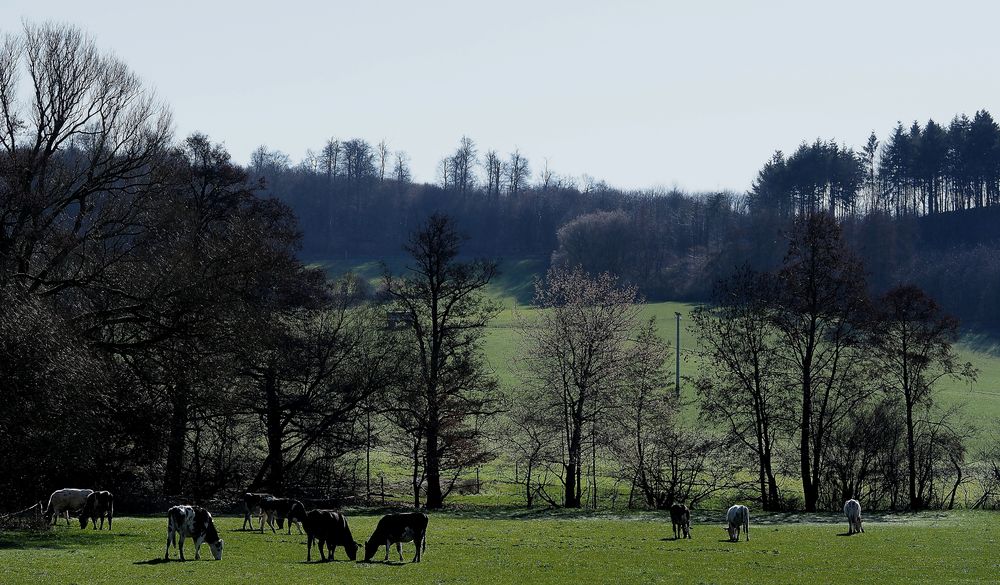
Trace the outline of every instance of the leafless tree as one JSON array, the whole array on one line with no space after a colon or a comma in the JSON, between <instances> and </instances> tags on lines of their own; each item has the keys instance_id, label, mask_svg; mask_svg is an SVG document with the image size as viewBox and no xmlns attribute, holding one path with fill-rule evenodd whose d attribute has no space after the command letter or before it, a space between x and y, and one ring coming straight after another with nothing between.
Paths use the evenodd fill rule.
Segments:
<instances>
[{"instance_id":1,"label":"leafless tree","mask_svg":"<svg viewBox=\"0 0 1000 585\"><path fill-rule=\"evenodd\" d=\"M778 335L778 362L786 385L797 389L799 403L796 408L799 431L799 461L806 511L817 510L827 437L853 408L872 394L874 385L865 360L871 357L865 345L862 326L868 319L867 291L860 261L846 248L839 225L831 215L819 213L799 217L795 221L787 255L777 277L778 298L773 315L773 323Z\"/></svg>"},{"instance_id":2,"label":"leafless tree","mask_svg":"<svg viewBox=\"0 0 1000 585\"><path fill-rule=\"evenodd\" d=\"M379 176L379 182L383 182L385 178L388 164L389 164L390 152L388 143L383 138L376 147L376 155L378 160Z\"/></svg>"},{"instance_id":3,"label":"leafless tree","mask_svg":"<svg viewBox=\"0 0 1000 585\"><path fill-rule=\"evenodd\" d=\"M777 333L773 326L772 303L775 297L775 282L770 275L743 269L717 285L713 305L701 306L692 313L689 330L697 336L704 357L715 366L702 369L697 384L702 415L707 421L723 425L727 432L754 457L762 506L766 510L778 510L781 504L778 492L776 446L781 436L782 405L792 397L786 392L779 374Z\"/></svg>"},{"instance_id":4,"label":"leafless tree","mask_svg":"<svg viewBox=\"0 0 1000 585\"><path fill-rule=\"evenodd\" d=\"M339 169L339 161L341 150L341 145L340 141L334 138L329 138L325 144L320 155L320 165L329 180L336 177Z\"/></svg>"},{"instance_id":5,"label":"leafless tree","mask_svg":"<svg viewBox=\"0 0 1000 585\"><path fill-rule=\"evenodd\" d=\"M510 156L507 164L506 183L508 195L515 197L521 193L527 186L530 176L530 171L527 159L516 149Z\"/></svg>"},{"instance_id":6,"label":"leafless tree","mask_svg":"<svg viewBox=\"0 0 1000 585\"><path fill-rule=\"evenodd\" d=\"M501 187L503 168L503 162L495 150L490 149L484 156L483 164L486 174L486 194L488 198L495 199L499 198Z\"/></svg>"},{"instance_id":7,"label":"leafless tree","mask_svg":"<svg viewBox=\"0 0 1000 585\"><path fill-rule=\"evenodd\" d=\"M498 306L482 293L496 274L496 262L487 260L458 261L463 237L449 217L435 213L413 234L406 248L412 259L408 277L395 277L387 272L384 279L384 289L398 309L407 315L410 335L405 338L409 357L403 361L411 366L416 381L406 384L399 403L414 432L423 436L427 485L426 506L439 509L462 468L480 462L488 453L480 443L483 419L494 413L497 396L496 381L486 372L480 346L485 326L498 312ZM415 434L415 444L419 447L421 437ZM443 476L448 471L453 472L450 478Z\"/></svg>"},{"instance_id":8,"label":"leafless tree","mask_svg":"<svg viewBox=\"0 0 1000 585\"><path fill-rule=\"evenodd\" d=\"M395 152L394 159L393 175L395 179L401 186L409 183L411 179L411 171L409 165L409 157L406 152L400 150Z\"/></svg>"},{"instance_id":9,"label":"leafless tree","mask_svg":"<svg viewBox=\"0 0 1000 585\"><path fill-rule=\"evenodd\" d=\"M13 278L33 293L51 295L68 288L77 288L102 269L100 263L83 261L91 248L123 236L139 221L142 199L156 163L171 139L171 118L169 112L128 68L114 56L101 53L92 40L75 27L53 24L25 24L21 34L7 34L0 50L0 171L3 175L0 203L0 279Z\"/></svg>"},{"instance_id":10,"label":"leafless tree","mask_svg":"<svg viewBox=\"0 0 1000 585\"><path fill-rule=\"evenodd\" d=\"M886 389L902 398L901 404L904 408L908 467L908 492L910 509L918 510L928 504L918 496L917 438L920 433L919 422L914 416L915 409L932 406L935 383L946 377L961 380L975 380L976 372L971 363L960 363L951 346L958 338L958 320L944 314L936 302L916 286L899 286L889 291L880 299L874 355Z\"/></svg>"},{"instance_id":11,"label":"leafless tree","mask_svg":"<svg viewBox=\"0 0 1000 585\"><path fill-rule=\"evenodd\" d=\"M640 327L638 297L634 287L620 286L616 278L606 273L592 278L580 269L553 268L536 286L534 303L539 308L532 319L521 317L518 327L523 337L518 359L527 384L547 393L547 400L539 408L552 408L561 422L565 450L564 477L565 491L563 504L567 507L580 507L585 433L599 421L625 383L640 353L635 351L632 337Z\"/></svg>"}]
</instances>

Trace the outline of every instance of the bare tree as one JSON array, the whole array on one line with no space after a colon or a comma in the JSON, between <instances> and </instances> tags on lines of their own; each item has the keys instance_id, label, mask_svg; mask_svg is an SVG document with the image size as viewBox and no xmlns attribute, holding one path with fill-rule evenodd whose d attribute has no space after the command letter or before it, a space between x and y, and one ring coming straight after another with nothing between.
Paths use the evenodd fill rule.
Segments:
<instances>
[{"instance_id":1,"label":"bare tree","mask_svg":"<svg viewBox=\"0 0 1000 585\"><path fill-rule=\"evenodd\" d=\"M325 144L320 155L320 166L326 175L328 179L332 179L336 177L339 169L339 161L341 149L341 145L340 141L334 138L329 138Z\"/></svg>"},{"instance_id":2,"label":"bare tree","mask_svg":"<svg viewBox=\"0 0 1000 585\"><path fill-rule=\"evenodd\" d=\"M842 240L840 227L831 214L817 213L796 218L787 255L778 276L778 298L772 317L779 339L777 360L787 385L798 389L799 460L806 511L816 511L819 498L826 438L854 407L864 401L874 389L864 361L871 356L864 345L861 325L867 320L867 297L865 281L861 265Z\"/></svg>"},{"instance_id":3,"label":"bare tree","mask_svg":"<svg viewBox=\"0 0 1000 585\"><path fill-rule=\"evenodd\" d=\"M640 353L635 351L630 339L640 326L638 298L635 287L620 287L616 278L606 273L593 278L580 269L553 268L536 286L534 303L539 309L532 320L521 316L518 327L522 335L519 359L527 384L547 393L547 403L539 407L552 408L561 422L566 458L564 464L564 506L581 507L583 451L587 429L598 422L624 384Z\"/></svg>"},{"instance_id":4,"label":"bare tree","mask_svg":"<svg viewBox=\"0 0 1000 585\"><path fill-rule=\"evenodd\" d=\"M499 198L501 187L503 168L503 162L495 150L490 149L485 155L483 159L483 165L486 172L486 195L493 199Z\"/></svg>"},{"instance_id":5,"label":"bare tree","mask_svg":"<svg viewBox=\"0 0 1000 585\"><path fill-rule=\"evenodd\" d=\"M526 188L530 177L530 171L527 159L516 150L510 156L507 165L507 172L506 181L507 191L510 196L517 196Z\"/></svg>"},{"instance_id":6,"label":"bare tree","mask_svg":"<svg viewBox=\"0 0 1000 585\"><path fill-rule=\"evenodd\" d=\"M38 294L54 294L63 289L79 287L103 267L98 263L80 262L93 245L120 237L137 224L143 207L140 201L157 162L171 138L171 114L121 61L98 50L93 41L77 28L58 24L25 25L21 34L7 34L0 53L0 170L3 174L0 208L0 279L16 278L22 286Z\"/></svg>"},{"instance_id":7,"label":"bare tree","mask_svg":"<svg viewBox=\"0 0 1000 585\"><path fill-rule=\"evenodd\" d=\"M553 420L552 411L539 408L539 404L543 402L543 398L530 391L523 393L509 401L505 423L501 424L501 437L515 466L515 481L524 487L526 507L531 508L539 495L548 501L548 496L544 493L550 463L558 461L560 446L557 433L552 432L560 424L558 420Z\"/></svg>"},{"instance_id":8,"label":"bare tree","mask_svg":"<svg viewBox=\"0 0 1000 585\"><path fill-rule=\"evenodd\" d=\"M405 386L416 396L406 396L400 403L409 407L407 419L413 421L412 427L423 434L425 446L425 470L427 481L427 508L440 508L463 467L479 462L486 453L479 444L482 419L495 412L496 382L486 371L480 346L485 326L499 311L497 304L484 295L484 290L497 273L496 262L487 260L459 261L460 246L464 238L449 217L435 213L412 235L406 249L414 263L408 267L409 276L399 278L386 273L384 280L385 290L398 308L408 316L410 361L417 381ZM441 474L449 469L453 474L447 484Z\"/></svg>"},{"instance_id":9,"label":"bare tree","mask_svg":"<svg viewBox=\"0 0 1000 585\"><path fill-rule=\"evenodd\" d=\"M390 156L390 152L388 143L383 138L376 147L376 155L378 160L379 176L379 182L384 182L389 161Z\"/></svg>"},{"instance_id":10,"label":"bare tree","mask_svg":"<svg viewBox=\"0 0 1000 585\"><path fill-rule=\"evenodd\" d=\"M401 150L395 152L394 159L393 175L395 179L400 185L404 185L410 182L411 178L411 171L409 165L409 157L406 152Z\"/></svg>"},{"instance_id":11,"label":"bare tree","mask_svg":"<svg viewBox=\"0 0 1000 585\"><path fill-rule=\"evenodd\" d=\"M960 363L951 346L958 338L958 321L944 313L937 303L916 286L896 286L880 299L874 355L887 388L891 393L901 396L904 409L908 467L908 492L910 509L918 510L928 504L918 496L917 437L920 433L919 422L914 416L915 409L932 405L935 384L943 378L949 377L960 380L975 380L977 374L971 363Z\"/></svg>"},{"instance_id":12,"label":"bare tree","mask_svg":"<svg viewBox=\"0 0 1000 585\"><path fill-rule=\"evenodd\" d=\"M774 277L744 269L716 285L713 305L699 307L692 314L689 330L696 334L705 356L714 367L702 369L697 383L702 415L708 421L725 426L727 433L754 456L762 505L765 510L781 509L776 476L775 448L779 438L782 405L790 398L783 386L779 374L777 332L773 326L773 302L776 295Z\"/></svg>"}]
</instances>

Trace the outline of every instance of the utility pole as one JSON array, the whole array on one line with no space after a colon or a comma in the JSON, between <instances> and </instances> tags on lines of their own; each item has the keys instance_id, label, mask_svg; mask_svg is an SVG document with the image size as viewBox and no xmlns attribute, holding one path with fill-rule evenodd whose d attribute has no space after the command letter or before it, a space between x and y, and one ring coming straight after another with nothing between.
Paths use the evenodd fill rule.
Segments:
<instances>
[{"instance_id":1,"label":"utility pole","mask_svg":"<svg viewBox=\"0 0 1000 585\"><path fill-rule=\"evenodd\" d=\"M680 337L680 329L681 313L675 311L676 323L676 354L675 377L675 392L678 397L680 396L680 355L681 350Z\"/></svg>"}]
</instances>

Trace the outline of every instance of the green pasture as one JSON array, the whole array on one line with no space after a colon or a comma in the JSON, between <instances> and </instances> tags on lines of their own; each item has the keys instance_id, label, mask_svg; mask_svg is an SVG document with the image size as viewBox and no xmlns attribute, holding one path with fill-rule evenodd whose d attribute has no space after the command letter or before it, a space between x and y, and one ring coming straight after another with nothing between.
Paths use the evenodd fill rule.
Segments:
<instances>
[{"instance_id":1,"label":"green pasture","mask_svg":"<svg viewBox=\"0 0 1000 585\"><path fill-rule=\"evenodd\" d=\"M349 562L340 548L335 562L306 563L305 536L239 531L243 518L218 516L215 521L225 541L224 558L215 562L204 545L201 561L178 562L176 550L171 549L171 561L163 562L166 531L166 518L117 518L113 533L61 526L42 533L0 533L0 582L7 584L78 584L207 583L215 584L280 583L481 583L803 583L994 583L1000 571L996 525L1000 516L987 511L867 517L864 534L848 537L842 515L781 515L751 518L750 542L727 543L720 512L696 514L691 540L673 541L669 520L658 513L627 516L541 512L483 512L431 514L426 552L421 564L412 564L413 544L403 544L405 563L399 563L394 548L387 564L380 550L372 563ZM379 517L361 512L349 517L355 540L365 540ZM184 553L193 560L194 552L190 539Z\"/></svg>"},{"instance_id":2,"label":"green pasture","mask_svg":"<svg viewBox=\"0 0 1000 585\"><path fill-rule=\"evenodd\" d=\"M957 348L961 361L970 361L979 371L978 379L972 382L943 379L938 384L940 404L945 407L960 406L962 422L971 426L972 438L968 443L970 459L975 460L979 455L980 449L1000 437L1000 336L970 331L965 333ZM524 382L518 372L519 322L530 323L535 310L530 304L535 279L544 272L547 262L543 259L504 260L500 266L500 274L488 292L502 304L502 310L488 326L483 345L487 363L494 372L506 393L516 396ZM653 318L661 336L673 346L676 341L676 313L681 313L682 393L688 405L682 416L691 421L698 415L692 401L694 397L693 386L689 381L697 376L700 368L709 367L699 356L697 334L689 329L689 315L696 305L688 303L661 302L644 304L642 312L643 318ZM523 499L518 487L509 484L513 479L513 472L503 461L482 468L483 482L493 482L493 487L478 495L452 495L453 500L481 505L506 505L520 503ZM333 277L351 270L377 284L382 274L381 262L354 259L320 263ZM408 475L396 467L398 463L385 460L381 467L394 482L401 482ZM390 258L386 263L395 274L404 273L407 260L403 258ZM615 489L606 478L599 478L602 497ZM674 362L672 354L667 367L673 379ZM403 501L407 490L395 489Z\"/></svg>"}]
</instances>

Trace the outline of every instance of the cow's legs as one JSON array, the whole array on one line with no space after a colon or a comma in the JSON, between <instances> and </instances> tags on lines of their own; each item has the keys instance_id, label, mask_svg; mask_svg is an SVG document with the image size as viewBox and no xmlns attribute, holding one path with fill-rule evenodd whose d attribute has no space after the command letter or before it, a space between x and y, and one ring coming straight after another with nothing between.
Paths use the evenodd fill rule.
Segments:
<instances>
[{"instance_id":1,"label":"cow's legs","mask_svg":"<svg viewBox=\"0 0 1000 585\"><path fill-rule=\"evenodd\" d=\"M181 561L185 561L183 550L184 546L185 537L182 532L179 536L179 541L177 545L179 552L179 557Z\"/></svg>"},{"instance_id":2,"label":"cow's legs","mask_svg":"<svg viewBox=\"0 0 1000 585\"><path fill-rule=\"evenodd\" d=\"M204 542L204 537L202 537L194 539L196 551L195 560L200 560L200 545L201 547L203 540Z\"/></svg>"},{"instance_id":3,"label":"cow's legs","mask_svg":"<svg viewBox=\"0 0 1000 585\"><path fill-rule=\"evenodd\" d=\"M385 554L384 561L388 561L389 559L390 542L386 539L385 546Z\"/></svg>"},{"instance_id":4,"label":"cow's legs","mask_svg":"<svg viewBox=\"0 0 1000 585\"><path fill-rule=\"evenodd\" d=\"M164 558L164 560L169 560L169 549L174 538L174 531L168 528L168 533Z\"/></svg>"},{"instance_id":5,"label":"cow's legs","mask_svg":"<svg viewBox=\"0 0 1000 585\"><path fill-rule=\"evenodd\" d=\"M400 561L403 561L403 557L401 551L401 542L397 542L396 544L398 556Z\"/></svg>"},{"instance_id":6,"label":"cow's legs","mask_svg":"<svg viewBox=\"0 0 1000 585\"><path fill-rule=\"evenodd\" d=\"M311 562L311 550L313 543L314 538L312 535L308 535L307 538L307 562Z\"/></svg>"}]
</instances>

